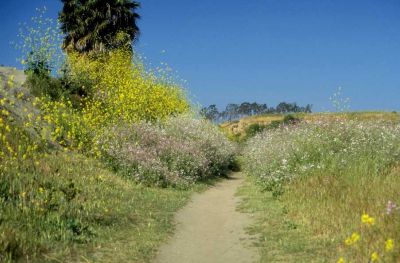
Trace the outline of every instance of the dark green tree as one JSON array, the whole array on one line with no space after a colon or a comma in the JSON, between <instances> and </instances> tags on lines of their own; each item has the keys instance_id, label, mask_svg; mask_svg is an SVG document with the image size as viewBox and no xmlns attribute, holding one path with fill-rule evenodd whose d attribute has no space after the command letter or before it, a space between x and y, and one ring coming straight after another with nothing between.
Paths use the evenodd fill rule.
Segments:
<instances>
[{"instance_id":1,"label":"dark green tree","mask_svg":"<svg viewBox=\"0 0 400 263\"><path fill-rule=\"evenodd\" d=\"M207 107L205 107L201 109L200 114L207 119L211 121L217 121L217 120L219 117L219 112L217 106L214 104L211 105Z\"/></svg>"},{"instance_id":2,"label":"dark green tree","mask_svg":"<svg viewBox=\"0 0 400 263\"><path fill-rule=\"evenodd\" d=\"M137 21L140 17L136 11L140 6L138 2L131 0L61 0L63 4L63 8L59 15L59 19L61 23L61 29L65 35L64 42L64 49L69 50L77 51L81 53L86 53L92 51L105 51L122 47L131 49L131 45L138 37L139 33L139 29L137 25Z\"/></svg>"},{"instance_id":3,"label":"dark green tree","mask_svg":"<svg viewBox=\"0 0 400 263\"><path fill-rule=\"evenodd\" d=\"M227 105L225 111L226 112L226 116L228 119L230 121L239 117L239 105L234 103L231 103Z\"/></svg>"},{"instance_id":4,"label":"dark green tree","mask_svg":"<svg viewBox=\"0 0 400 263\"><path fill-rule=\"evenodd\" d=\"M251 105L252 107L251 103L247 102L244 102L240 104L238 109L238 113L243 116L248 116L252 114L252 110Z\"/></svg>"}]
</instances>

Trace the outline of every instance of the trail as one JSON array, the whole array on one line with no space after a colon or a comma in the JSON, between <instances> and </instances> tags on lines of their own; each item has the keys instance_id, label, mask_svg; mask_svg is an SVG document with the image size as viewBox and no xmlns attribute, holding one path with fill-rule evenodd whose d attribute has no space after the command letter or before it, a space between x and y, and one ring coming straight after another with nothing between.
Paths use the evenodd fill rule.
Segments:
<instances>
[{"instance_id":1,"label":"trail","mask_svg":"<svg viewBox=\"0 0 400 263\"><path fill-rule=\"evenodd\" d=\"M219 183L212 188L203 193L194 195L191 201L187 206L177 213L176 218L177 227L175 235L161 248L155 260L155 263L248 263L255 262L259 256L255 248L251 248L251 239L245 232L245 228L251 224L251 219L248 214L244 214L236 211L237 205L240 200L235 195L237 188L244 182L239 173L235 173L230 176L230 178Z\"/></svg>"}]
</instances>

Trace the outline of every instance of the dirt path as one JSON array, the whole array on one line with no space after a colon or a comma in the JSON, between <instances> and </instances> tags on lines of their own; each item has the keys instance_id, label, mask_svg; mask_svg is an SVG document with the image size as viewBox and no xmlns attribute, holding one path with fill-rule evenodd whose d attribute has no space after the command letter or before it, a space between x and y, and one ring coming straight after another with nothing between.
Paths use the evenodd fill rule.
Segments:
<instances>
[{"instance_id":1,"label":"dirt path","mask_svg":"<svg viewBox=\"0 0 400 263\"><path fill-rule=\"evenodd\" d=\"M177 227L175 235L160 250L155 261L157 263L246 263L255 262L258 257L256 249L250 248L251 242L250 238L245 232L244 228L251 224L251 219L248 214L245 214L235 211L239 200L235 195L237 189L243 181L238 173L231 175L230 179L222 181L212 188L201 194L196 194L188 205L179 212L176 217Z\"/></svg>"}]
</instances>

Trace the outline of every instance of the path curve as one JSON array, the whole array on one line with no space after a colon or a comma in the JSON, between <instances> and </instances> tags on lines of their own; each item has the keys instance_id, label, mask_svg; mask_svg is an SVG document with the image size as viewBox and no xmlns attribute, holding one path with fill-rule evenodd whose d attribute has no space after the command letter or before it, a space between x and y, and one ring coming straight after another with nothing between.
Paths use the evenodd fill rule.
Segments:
<instances>
[{"instance_id":1,"label":"path curve","mask_svg":"<svg viewBox=\"0 0 400 263\"><path fill-rule=\"evenodd\" d=\"M160 249L154 263L248 263L255 262L258 257L257 249L251 247L251 239L245 232L245 228L252 223L250 216L236 211L237 206L240 199L235 196L238 187L244 182L239 173L233 173L230 178L219 183L207 191L200 194L195 194L188 205L178 212L175 219L177 224L175 235L163 246Z\"/></svg>"}]
</instances>

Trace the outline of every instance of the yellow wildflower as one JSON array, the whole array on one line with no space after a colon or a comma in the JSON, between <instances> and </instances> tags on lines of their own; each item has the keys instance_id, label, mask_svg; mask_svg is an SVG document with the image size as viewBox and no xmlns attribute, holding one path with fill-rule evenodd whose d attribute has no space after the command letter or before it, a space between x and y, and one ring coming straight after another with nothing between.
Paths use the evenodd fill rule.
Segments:
<instances>
[{"instance_id":1,"label":"yellow wildflower","mask_svg":"<svg viewBox=\"0 0 400 263\"><path fill-rule=\"evenodd\" d=\"M350 237L345 240L345 244L350 246L351 245L355 244L358 240L359 242L360 236L358 233L353 233Z\"/></svg>"},{"instance_id":2,"label":"yellow wildflower","mask_svg":"<svg viewBox=\"0 0 400 263\"><path fill-rule=\"evenodd\" d=\"M375 218L371 217L367 214L363 214L361 217L361 221L363 224L370 225L374 225L375 223Z\"/></svg>"},{"instance_id":3,"label":"yellow wildflower","mask_svg":"<svg viewBox=\"0 0 400 263\"><path fill-rule=\"evenodd\" d=\"M374 262L378 260L379 258L379 256L377 252L373 252L371 255L371 261Z\"/></svg>"},{"instance_id":4,"label":"yellow wildflower","mask_svg":"<svg viewBox=\"0 0 400 263\"><path fill-rule=\"evenodd\" d=\"M8 149L9 153L14 153L14 150L11 148L13 147L7 146L7 151Z\"/></svg>"},{"instance_id":5,"label":"yellow wildflower","mask_svg":"<svg viewBox=\"0 0 400 263\"><path fill-rule=\"evenodd\" d=\"M4 109L0 112L5 116L9 116L11 114L5 109Z\"/></svg>"},{"instance_id":6,"label":"yellow wildflower","mask_svg":"<svg viewBox=\"0 0 400 263\"><path fill-rule=\"evenodd\" d=\"M388 239L387 241L386 239L385 245L385 249L387 252L392 251L394 247L394 243L393 239Z\"/></svg>"},{"instance_id":7,"label":"yellow wildflower","mask_svg":"<svg viewBox=\"0 0 400 263\"><path fill-rule=\"evenodd\" d=\"M345 261L343 257L340 257L337 262L338 263L345 263Z\"/></svg>"}]
</instances>

